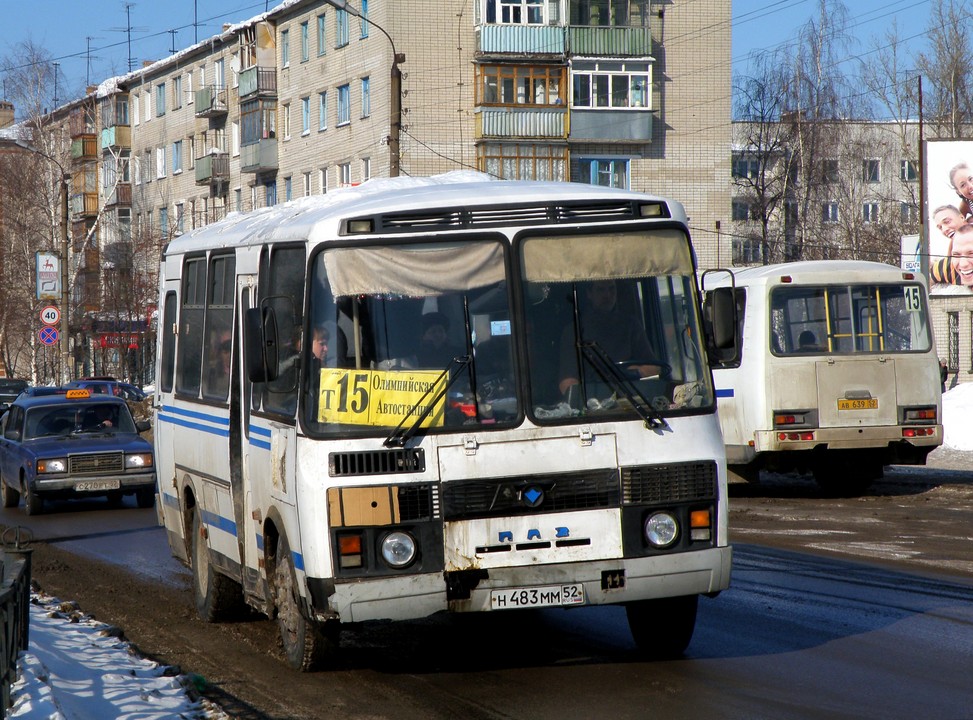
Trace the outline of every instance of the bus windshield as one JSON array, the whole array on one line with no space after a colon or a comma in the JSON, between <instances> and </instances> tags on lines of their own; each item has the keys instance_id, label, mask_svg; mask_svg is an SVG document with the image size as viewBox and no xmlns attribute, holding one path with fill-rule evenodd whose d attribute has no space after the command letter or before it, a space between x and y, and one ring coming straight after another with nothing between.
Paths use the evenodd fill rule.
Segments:
<instances>
[{"instance_id":1,"label":"bus windshield","mask_svg":"<svg viewBox=\"0 0 973 720\"><path fill-rule=\"evenodd\" d=\"M774 288L771 293L770 339L772 352L776 355L819 354L858 354L898 352L928 352L932 342L922 287L918 284L862 284L835 286L783 286Z\"/></svg>"},{"instance_id":2,"label":"bus windshield","mask_svg":"<svg viewBox=\"0 0 973 720\"><path fill-rule=\"evenodd\" d=\"M657 415L712 406L714 395L702 354L690 247L686 234L677 230L655 230L647 232L589 234L566 237L530 237L521 242L532 412L539 422L555 422L565 418L618 415L628 417L641 405Z\"/></svg>"},{"instance_id":3,"label":"bus windshield","mask_svg":"<svg viewBox=\"0 0 973 720\"><path fill-rule=\"evenodd\" d=\"M328 249L318 254L312 263L309 338L303 419L309 430L323 434L384 433L403 425L432 429L471 425L509 426L520 415L511 339L513 328L506 279L504 247L497 241L473 240Z\"/></svg>"}]
</instances>

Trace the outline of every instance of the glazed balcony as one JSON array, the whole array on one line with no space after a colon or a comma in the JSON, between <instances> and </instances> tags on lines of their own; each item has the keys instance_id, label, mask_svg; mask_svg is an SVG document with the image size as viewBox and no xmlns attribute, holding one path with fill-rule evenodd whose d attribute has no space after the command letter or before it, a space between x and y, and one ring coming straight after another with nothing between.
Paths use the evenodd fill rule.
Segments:
<instances>
[{"instance_id":1,"label":"glazed balcony","mask_svg":"<svg viewBox=\"0 0 973 720\"><path fill-rule=\"evenodd\" d=\"M131 148L131 126L123 125L104 128L101 132L101 146L103 149L110 148Z\"/></svg>"},{"instance_id":2,"label":"glazed balcony","mask_svg":"<svg viewBox=\"0 0 973 720\"><path fill-rule=\"evenodd\" d=\"M98 137L93 133L78 136L73 139L71 143L71 156L73 160L93 160L97 159L98 149Z\"/></svg>"}]
</instances>

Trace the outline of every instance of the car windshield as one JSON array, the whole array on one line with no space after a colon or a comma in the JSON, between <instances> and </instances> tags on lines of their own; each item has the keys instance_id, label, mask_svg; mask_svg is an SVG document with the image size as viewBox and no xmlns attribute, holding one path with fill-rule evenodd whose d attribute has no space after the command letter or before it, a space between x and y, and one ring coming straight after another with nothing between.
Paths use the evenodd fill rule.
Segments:
<instances>
[{"instance_id":1,"label":"car windshield","mask_svg":"<svg viewBox=\"0 0 973 720\"><path fill-rule=\"evenodd\" d=\"M68 436L74 433L97 432L113 432L136 433L134 421L127 407L121 403L83 403L71 402L62 404L37 407L28 410L26 416L24 440L46 437Z\"/></svg>"}]
</instances>

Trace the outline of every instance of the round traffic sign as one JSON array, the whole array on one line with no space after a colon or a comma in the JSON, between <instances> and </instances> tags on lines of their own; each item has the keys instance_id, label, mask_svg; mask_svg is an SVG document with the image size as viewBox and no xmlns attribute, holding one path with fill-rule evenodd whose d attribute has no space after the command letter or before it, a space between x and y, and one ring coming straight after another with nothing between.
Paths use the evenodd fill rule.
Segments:
<instances>
[{"instance_id":1,"label":"round traffic sign","mask_svg":"<svg viewBox=\"0 0 973 720\"><path fill-rule=\"evenodd\" d=\"M38 334L40 341L46 345L52 345L58 341L59 334L57 329L50 326L48 326L41 329Z\"/></svg>"},{"instance_id":2,"label":"round traffic sign","mask_svg":"<svg viewBox=\"0 0 973 720\"><path fill-rule=\"evenodd\" d=\"M40 313L40 318L43 323L47 325L54 325L58 323L60 319L60 313L57 307L53 306L45 306Z\"/></svg>"}]
</instances>

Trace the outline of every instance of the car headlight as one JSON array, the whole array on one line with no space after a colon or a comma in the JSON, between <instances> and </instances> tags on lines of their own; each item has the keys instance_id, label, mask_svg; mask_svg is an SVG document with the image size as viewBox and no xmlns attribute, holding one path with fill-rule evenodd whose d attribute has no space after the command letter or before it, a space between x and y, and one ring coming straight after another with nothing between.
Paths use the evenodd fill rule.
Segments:
<instances>
[{"instance_id":1,"label":"car headlight","mask_svg":"<svg viewBox=\"0 0 973 720\"><path fill-rule=\"evenodd\" d=\"M135 454L129 454L125 456L125 465L126 469L133 469L150 468L153 464L153 458L151 453L139 453Z\"/></svg>"},{"instance_id":2,"label":"car headlight","mask_svg":"<svg viewBox=\"0 0 973 720\"><path fill-rule=\"evenodd\" d=\"M37 473L63 473L67 471L67 460L64 458L58 458L54 459L37 460Z\"/></svg>"},{"instance_id":3,"label":"car headlight","mask_svg":"<svg viewBox=\"0 0 973 720\"><path fill-rule=\"evenodd\" d=\"M647 518L644 524L644 531L646 540L655 547L664 548L673 544L677 539L679 532L679 527L676 518L671 514L667 512L657 512Z\"/></svg>"},{"instance_id":4,"label":"car headlight","mask_svg":"<svg viewBox=\"0 0 973 720\"><path fill-rule=\"evenodd\" d=\"M381 546L381 553L385 562L392 568L404 568L415 560L417 549L415 539L406 532L392 532L383 539Z\"/></svg>"}]
</instances>

